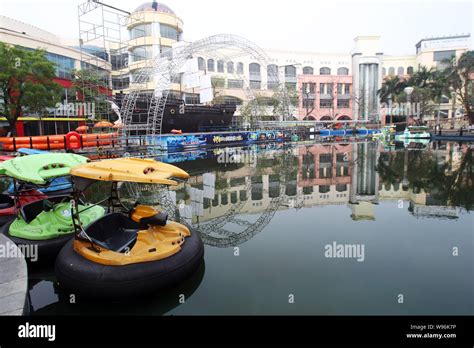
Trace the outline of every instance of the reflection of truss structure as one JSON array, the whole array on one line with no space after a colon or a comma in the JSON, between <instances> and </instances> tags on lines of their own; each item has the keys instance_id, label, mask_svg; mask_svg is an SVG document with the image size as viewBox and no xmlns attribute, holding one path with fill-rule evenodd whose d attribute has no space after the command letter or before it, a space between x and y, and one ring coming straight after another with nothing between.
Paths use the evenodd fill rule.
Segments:
<instances>
[{"instance_id":1,"label":"reflection of truss structure","mask_svg":"<svg viewBox=\"0 0 474 348\"><path fill-rule=\"evenodd\" d=\"M211 228L207 225L198 227L197 229L200 233L205 244L221 248L234 247L242 244L248 241L263 230L270 222L281 205L285 197L285 185L280 182L280 194L277 198L273 198L265 210L254 223L252 223L238 219L233 216L226 221L224 225L228 223L234 223L234 224L246 227L242 232L233 232L226 230L222 227L218 229Z\"/></svg>"},{"instance_id":2,"label":"reflection of truss structure","mask_svg":"<svg viewBox=\"0 0 474 348\"><path fill-rule=\"evenodd\" d=\"M234 35L216 35L192 43L174 48L171 57L162 57L158 56L153 59L148 67L141 70L130 86L130 93L125 97L121 112L124 124L122 131L122 136L129 136L138 131L146 131L147 135L152 137L161 135L161 128L164 111L172 81L179 77L179 72L188 59L201 55L218 56L222 58L228 58L218 50L230 50L233 59L245 55L250 55L262 65L266 66L269 59L266 53L250 41ZM147 123L135 123L132 118L137 99L142 91L144 84L153 79L155 80L155 88L148 112ZM287 120L289 113L289 107L290 103L286 89L283 88L282 113L281 117ZM252 121L258 121L258 110L254 107L252 111ZM248 95L252 95L250 87L244 92ZM277 81L279 76L269 76Z\"/></svg>"},{"instance_id":3,"label":"reflection of truss structure","mask_svg":"<svg viewBox=\"0 0 474 348\"><path fill-rule=\"evenodd\" d=\"M189 224L186 219L177 214L178 208L175 200L173 200L169 191L164 191L160 192L160 205L168 214L172 219L178 221L194 230L199 232L205 244L221 248L234 247L242 244L248 241L263 230L269 224L276 212L282 205L287 196L285 194L287 178L287 173L284 169L279 172L279 193L277 197L271 199L268 205L255 222L246 221L239 217L246 202L240 201L236 203L222 216L218 218L197 226ZM227 224L237 225L245 229L237 232L226 229ZM283 157L283 163L287 163L289 153L285 150L282 155ZM251 181L248 179L245 190L250 193L251 187ZM288 168L284 164L282 168Z\"/></svg>"},{"instance_id":4,"label":"reflection of truss structure","mask_svg":"<svg viewBox=\"0 0 474 348\"><path fill-rule=\"evenodd\" d=\"M212 57L227 61L231 61L244 55L250 55L263 66L267 66L269 59L265 52L251 42L238 36L228 35L215 35L187 45L179 46L174 48L171 56L155 57L146 68L141 69L130 85L130 93L126 95L123 101L121 112L124 126L120 132L124 138L140 132L146 132L149 144L153 144L154 140L161 135L161 129L164 112L172 82L178 79L181 70L189 59L194 59L199 55ZM254 224L237 218L246 202L240 201L235 204L222 216L202 226L197 227L189 226L199 232L206 244L222 247L239 245L248 240L263 230L273 217L284 199L285 186L284 170L280 174L280 193L278 197L272 199L269 205ZM144 85L152 79L155 83L153 96L150 102L146 123L135 122L133 115L137 100L144 90ZM170 218L190 226L186 220L179 216L176 201L170 191L163 190L158 193L161 207L168 213ZM281 109L283 120L288 120L290 103L286 88L281 88L282 92ZM241 232L231 232L225 229L225 225L231 223L246 228ZM251 119L255 122L259 122L258 108L251 104ZM243 90L249 100L253 100L253 93L250 86ZM137 188L132 186L128 187L131 195L137 195ZM279 81L278 72L272 73L276 76L268 76L274 81ZM250 192L252 182L248 179L245 191ZM217 233L223 238L210 236Z\"/></svg>"}]
</instances>

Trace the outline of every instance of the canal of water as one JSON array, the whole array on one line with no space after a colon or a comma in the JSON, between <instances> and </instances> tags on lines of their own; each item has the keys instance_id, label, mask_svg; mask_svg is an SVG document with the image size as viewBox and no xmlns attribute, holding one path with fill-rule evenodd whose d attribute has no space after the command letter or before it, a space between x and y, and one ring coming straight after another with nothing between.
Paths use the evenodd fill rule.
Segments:
<instances>
[{"instance_id":1,"label":"canal of water","mask_svg":"<svg viewBox=\"0 0 474 348\"><path fill-rule=\"evenodd\" d=\"M227 149L199 150L162 156L157 159L179 166L191 174L191 180L165 195L177 205L168 208L200 233L205 244L205 260L198 272L190 279L173 288L158 292L153 297L124 303L71 302L71 298L57 286L52 268L30 268L29 298L32 314L126 314L223 315L282 314L316 315L473 315L474 221L472 211L474 202L472 149L466 144L438 143L404 148L386 147L376 142L333 142L325 144L300 144L292 146L277 144ZM144 199L156 199L156 192L147 192ZM98 200L98 189L89 196Z\"/></svg>"}]
</instances>

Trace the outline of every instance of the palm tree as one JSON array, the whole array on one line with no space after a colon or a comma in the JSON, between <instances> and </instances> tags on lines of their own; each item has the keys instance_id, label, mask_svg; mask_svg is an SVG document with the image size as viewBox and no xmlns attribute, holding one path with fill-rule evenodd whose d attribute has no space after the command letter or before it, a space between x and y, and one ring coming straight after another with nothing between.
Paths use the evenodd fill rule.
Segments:
<instances>
[{"instance_id":1,"label":"palm tree","mask_svg":"<svg viewBox=\"0 0 474 348\"><path fill-rule=\"evenodd\" d=\"M389 99L396 100L397 96L401 93L406 86L406 81L398 76L390 76L385 78L381 88L376 92L379 97L381 102L388 103Z\"/></svg>"},{"instance_id":2,"label":"palm tree","mask_svg":"<svg viewBox=\"0 0 474 348\"><path fill-rule=\"evenodd\" d=\"M438 105L438 114L440 113L441 105L443 96L449 95L449 87L445 72L441 70L433 71L431 81L429 85L430 93L434 102Z\"/></svg>"},{"instance_id":3,"label":"palm tree","mask_svg":"<svg viewBox=\"0 0 474 348\"><path fill-rule=\"evenodd\" d=\"M473 77L474 73L474 51L467 51L461 55L457 62L454 59L449 62L449 66L445 69L446 79L463 105L466 112L469 118L470 124L474 124L474 94L473 90L474 81Z\"/></svg>"},{"instance_id":4,"label":"palm tree","mask_svg":"<svg viewBox=\"0 0 474 348\"><path fill-rule=\"evenodd\" d=\"M433 77L434 71L433 67L429 69L425 66L422 66L411 76L407 82L407 85L410 86L422 88L428 87L429 84Z\"/></svg>"}]
</instances>

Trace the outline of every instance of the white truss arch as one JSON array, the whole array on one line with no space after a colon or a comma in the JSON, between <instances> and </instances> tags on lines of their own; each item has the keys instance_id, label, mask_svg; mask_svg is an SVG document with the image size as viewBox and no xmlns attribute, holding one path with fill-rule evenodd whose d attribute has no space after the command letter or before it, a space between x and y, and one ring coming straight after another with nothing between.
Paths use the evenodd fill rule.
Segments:
<instances>
[{"instance_id":1,"label":"white truss arch","mask_svg":"<svg viewBox=\"0 0 474 348\"><path fill-rule=\"evenodd\" d=\"M232 51L231 59L244 55L249 55L262 66L268 66L269 58L265 51L250 41L239 36L226 34L221 34L208 37L175 49L170 57L156 57L145 67L138 74L131 85L129 94L125 96L121 111L124 125L121 131L123 137L127 137L138 131L146 131L146 135L153 138L161 135L161 129L165 107L173 79L179 76L179 72L188 59L200 55L206 55L226 59L230 54L226 55L222 50ZM155 79L155 89L151 100L146 123L133 123L133 117L136 101L143 89L143 84L153 78ZM290 103L286 89L282 87L282 113L279 117L283 120L288 120ZM252 108L252 120L258 122L259 115L257 109ZM245 93L249 101L253 98L253 91L245 87ZM278 80L278 76L273 76Z\"/></svg>"}]
</instances>

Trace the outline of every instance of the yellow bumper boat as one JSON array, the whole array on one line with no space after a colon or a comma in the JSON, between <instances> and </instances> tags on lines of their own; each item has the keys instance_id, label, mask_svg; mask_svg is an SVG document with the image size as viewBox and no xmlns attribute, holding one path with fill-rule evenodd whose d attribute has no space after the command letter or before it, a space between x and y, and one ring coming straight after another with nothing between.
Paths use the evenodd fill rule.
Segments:
<instances>
[{"instance_id":1,"label":"yellow bumper boat","mask_svg":"<svg viewBox=\"0 0 474 348\"><path fill-rule=\"evenodd\" d=\"M176 179L186 179L190 176L184 171L174 166L152 160L124 158L80 165L71 170L77 202L84 190L97 181L113 182L109 200L109 213L84 229L77 210L73 212L76 237L62 249L56 261L55 270L60 285L73 293L87 297L96 297L119 298L148 293L177 283L189 277L201 264L205 250L198 233L192 232L184 225L168 220L167 214L156 210L151 206L139 205L125 212L119 198L117 184L123 182L146 184L177 185Z\"/></svg>"}]
</instances>

